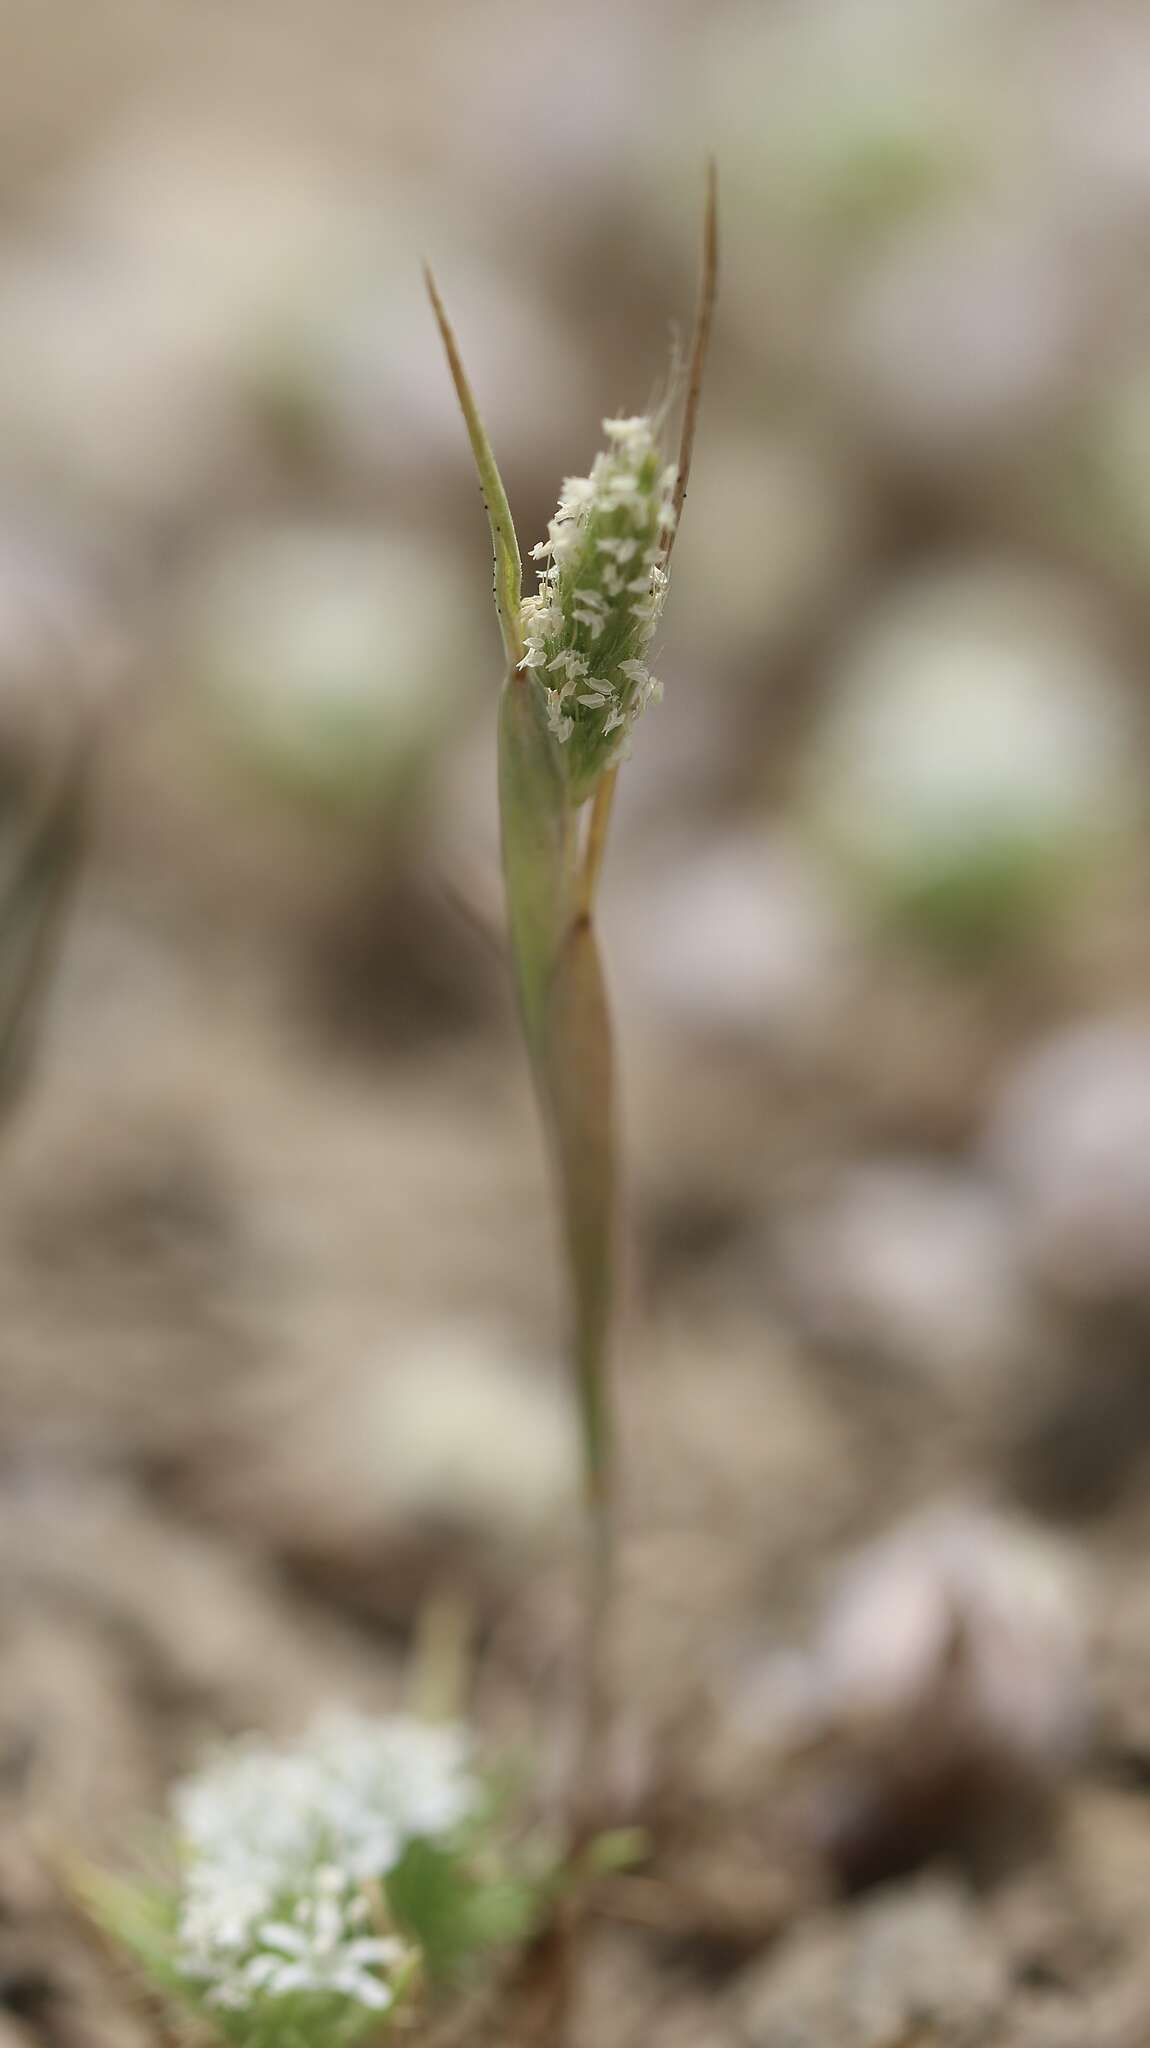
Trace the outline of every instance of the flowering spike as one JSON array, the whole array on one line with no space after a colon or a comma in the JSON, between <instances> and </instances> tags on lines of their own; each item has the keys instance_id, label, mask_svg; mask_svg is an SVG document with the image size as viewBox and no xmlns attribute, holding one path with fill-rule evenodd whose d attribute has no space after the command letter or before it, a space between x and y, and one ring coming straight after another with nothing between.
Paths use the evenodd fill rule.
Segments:
<instances>
[{"instance_id":1,"label":"flowering spike","mask_svg":"<svg viewBox=\"0 0 1150 2048\"><path fill-rule=\"evenodd\" d=\"M665 601L665 538L674 530L676 469L665 464L652 420L645 415L603 420L608 446L596 459L589 478L568 478L546 541L531 552L541 563L538 594L524 601L520 615L525 649L519 667L544 687L549 729L565 753L570 796L578 804L591 794L606 769L620 758L633 724L654 692L646 657ZM560 671L565 678L558 687L545 687L542 673Z\"/></svg>"}]
</instances>

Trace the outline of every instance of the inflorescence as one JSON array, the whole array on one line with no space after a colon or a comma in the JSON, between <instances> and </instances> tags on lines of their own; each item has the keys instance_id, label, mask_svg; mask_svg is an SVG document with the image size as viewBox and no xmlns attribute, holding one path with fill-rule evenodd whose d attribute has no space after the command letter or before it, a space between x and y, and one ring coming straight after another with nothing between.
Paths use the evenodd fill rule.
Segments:
<instances>
[{"instance_id":1,"label":"inflorescence","mask_svg":"<svg viewBox=\"0 0 1150 2048\"><path fill-rule=\"evenodd\" d=\"M604 419L609 447L597 456L589 477L568 478L546 540L532 550L533 559L543 562L537 595L523 601L521 620L526 649L520 667L531 672L544 692L550 730L565 751L571 795L577 803L590 795L603 772L623 756L631 728L646 705L661 696L661 685L650 673L647 658L665 598L667 544L674 525L675 465L665 466L651 417Z\"/></svg>"},{"instance_id":2,"label":"inflorescence","mask_svg":"<svg viewBox=\"0 0 1150 2048\"><path fill-rule=\"evenodd\" d=\"M306 1742L288 1749L245 1741L176 1789L174 1808L185 1864L176 1927L175 1973L232 2038L243 2042L356 2040L395 2005L419 1968L419 1950L388 1919L385 1884L412 1842L445 1842L475 1812L480 1794L462 1730L396 1717L379 1721L346 1714L323 1722Z\"/></svg>"}]
</instances>

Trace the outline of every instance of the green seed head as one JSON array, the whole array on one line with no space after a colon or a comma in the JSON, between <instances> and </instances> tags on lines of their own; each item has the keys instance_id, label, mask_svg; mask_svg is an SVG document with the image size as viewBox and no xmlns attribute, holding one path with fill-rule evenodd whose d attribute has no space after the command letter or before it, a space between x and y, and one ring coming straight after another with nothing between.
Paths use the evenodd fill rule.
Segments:
<instances>
[{"instance_id":1,"label":"green seed head","mask_svg":"<svg viewBox=\"0 0 1150 2048\"><path fill-rule=\"evenodd\" d=\"M524 601L520 618L526 652L521 663L544 693L550 729L563 750L571 797L578 804L591 794L604 771L624 755L632 726L647 703L661 695L661 686L650 673L647 658L666 593L665 556L674 521L675 466L666 467L651 418L642 416L602 422L610 446L597 457L589 477L568 478L547 539L532 550L532 558L542 562L538 594Z\"/></svg>"}]
</instances>

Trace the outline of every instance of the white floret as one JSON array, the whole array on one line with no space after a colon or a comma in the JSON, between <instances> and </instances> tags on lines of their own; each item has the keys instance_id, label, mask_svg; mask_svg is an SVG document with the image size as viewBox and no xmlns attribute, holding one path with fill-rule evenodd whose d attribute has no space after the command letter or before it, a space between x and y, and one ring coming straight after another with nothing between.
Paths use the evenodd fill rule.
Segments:
<instances>
[{"instance_id":1,"label":"white floret","mask_svg":"<svg viewBox=\"0 0 1150 2048\"><path fill-rule=\"evenodd\" d=\"M238 2012L256 2000L300 1991L336 1992L372 2010L384 2010L393 2000L386 1974L407 1955L403 1942L372 1932L365 1886L375 1886L396 1866L409 1841L449 1837L475 1808L479 1794L463 1731L403 1717L381 1719L344 1715L328 1719L294 1750L250 1741L223 1755L176 1789L173 1803L187 1866L177 1932L180 1969L202 1987L205 2001Z\"/></svg>"},{"instance_id":2,"label":"white floret","mask_svg":"<svg viewBox=\"0 0 1150 2048\"><path fill-rule=\"evenodd\" d=\"M531 552L544 566L539 572L539 595L523 604L524 668L565 677L558 689L546 688L547 724L559 744L565 744L577 730L591 740L627 729L657 692L645 660L660 615L666 587L663 552L674 518L675 465L661 465L653 481L650 474L657 441L653 420L643 415L609 418L603 422L608 446L596 456L589 476L565 478L557 512L549 524L548 538ZM626 654L622 662L584 651L601 642ZM588 543L590 527L603 517L617 529ZM611 666L605 678L589 675L590 666Z\"/></svg>"}]
</instances>

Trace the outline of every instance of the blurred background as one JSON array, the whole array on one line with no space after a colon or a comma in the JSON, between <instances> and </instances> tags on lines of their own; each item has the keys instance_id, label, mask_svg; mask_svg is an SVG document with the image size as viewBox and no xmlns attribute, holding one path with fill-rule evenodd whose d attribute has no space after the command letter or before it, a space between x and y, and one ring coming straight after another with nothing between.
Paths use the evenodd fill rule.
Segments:
<instances>
[{"instance_id":1,"label":"blurred background","mask_svg":"<svg viewBox=\"0 0 1150 2048\"><path fill-rule=\"evenodd\" d=\"M324 1700L393 1700L428 1614L464 1615L476 1713L494 1741L555 1766L575 1609L576 1461L546 1177L501 951L492 719L500 664L485 526L419 271L434 262L528 547L543 532L562 477L590 465L604 412L645 407L692 312L704 155L719 154L725 263L710 375L658 667L668 687L624 774L603 902L624 1085L633 1256L619 1372L628 1456L619 1801L649 1827L652 1857L603 1906L586 2029L598 2043L1139 2048L1150 2036L1150 1510L1150 787L1145 684L1150 601L1150 11L1138 0L672 0L555 13L489 0L2 0L0 7L0 849L13 875L84 760L87 845L57 954L4 1125L0 1207L0 2045L87 2048L159 2038L59 1903L52 1846L112 1855L213 1732L296 1725Z\"/></svg>"}]
</instances>

